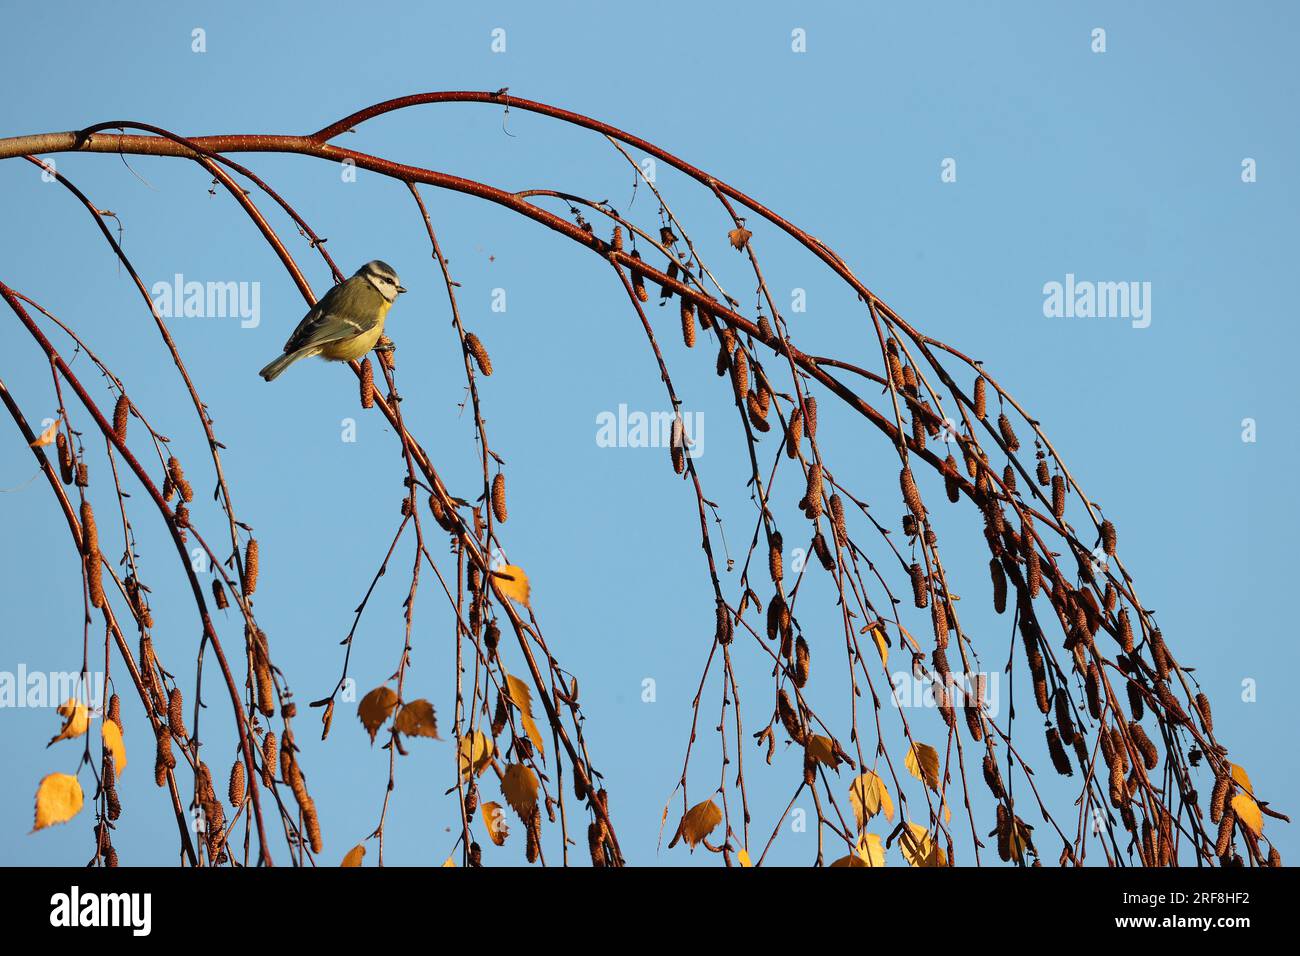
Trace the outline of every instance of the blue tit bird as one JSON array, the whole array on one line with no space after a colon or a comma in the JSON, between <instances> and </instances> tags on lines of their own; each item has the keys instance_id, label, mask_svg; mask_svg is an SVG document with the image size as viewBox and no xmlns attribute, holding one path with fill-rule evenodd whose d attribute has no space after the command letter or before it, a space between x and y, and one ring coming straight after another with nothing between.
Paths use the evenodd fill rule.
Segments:
<instances>
[{"instance_id":1,"label":"blue tit bird","mask_svg":"<svg viewBox=\"0 0 1300 956\"><path fill-rule=\"evenodd\" d=\"M383 261L374 260L365 264L351 277L331 289L302 319L284 346L284 354L267 365L259 373L267 382L272 381L289 366L300 359L317 356L334 361L358 360L375 347L383 333L387 313L398 295L405 292L394 269Z\"/></svg>"}]
</instances>

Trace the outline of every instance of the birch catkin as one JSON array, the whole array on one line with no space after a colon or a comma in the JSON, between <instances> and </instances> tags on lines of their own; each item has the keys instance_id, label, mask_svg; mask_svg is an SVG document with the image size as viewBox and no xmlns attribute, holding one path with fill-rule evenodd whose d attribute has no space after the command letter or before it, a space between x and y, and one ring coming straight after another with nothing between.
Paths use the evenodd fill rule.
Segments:
<instances>
[{"instance_id":1,"label":"birch catkin","mask_svg":"<svg viewBox=\"0 0 1300 956\"><path fill-rule=\"evenodd\" d=\"M491 491L491 498L493 514L497 522L504 524L507 520L507 512L504 475L498 471L493 480Z\"/></svg>"}]
</instances>

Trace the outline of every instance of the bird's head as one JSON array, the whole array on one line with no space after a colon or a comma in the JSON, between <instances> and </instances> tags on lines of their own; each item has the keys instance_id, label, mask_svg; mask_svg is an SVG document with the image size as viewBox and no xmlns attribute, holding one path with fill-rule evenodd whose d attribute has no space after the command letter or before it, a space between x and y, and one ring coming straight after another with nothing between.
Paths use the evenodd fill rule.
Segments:
<instances>
[{"instance_id":1,"label":"bird's head","mask_svg":"<svg viewBox=\"0 0 1300 956\"><path fill-rule=\"evenodd\" d=\"M398 275L391 266L380 260L372 260L364 265L355 273L355 277L361 277L368 281L390 302L394 301L398 295L407 291L401 285Z\"/></svg>"}]
</instances>

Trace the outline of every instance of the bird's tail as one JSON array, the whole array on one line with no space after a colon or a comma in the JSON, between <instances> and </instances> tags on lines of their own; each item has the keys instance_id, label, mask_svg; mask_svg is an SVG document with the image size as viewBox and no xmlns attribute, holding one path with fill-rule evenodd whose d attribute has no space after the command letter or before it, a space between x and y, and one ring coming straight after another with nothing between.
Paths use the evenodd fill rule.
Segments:
<instances>
[{"instance_id":1,"label":"bird's tail","mask_svg":"<svg viewBox=\"0 0 1300 956\"><path fill-rule=\"evenodd\" d=\"M299 350L286 353L278 357L262 369L259 373L266 381L271 382L282 373L285 369L298 360L316 353L309 350Z\"/></svg>"}]
</instances>

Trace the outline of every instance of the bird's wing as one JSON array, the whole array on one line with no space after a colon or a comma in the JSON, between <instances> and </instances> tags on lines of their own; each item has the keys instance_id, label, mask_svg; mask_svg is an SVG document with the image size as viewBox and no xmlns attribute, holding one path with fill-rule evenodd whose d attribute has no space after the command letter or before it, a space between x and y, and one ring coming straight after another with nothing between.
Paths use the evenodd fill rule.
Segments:
<instances>
[{"instance_id":1,"label":"bird's wing","mask_svg":"<svg viewBox=\"0 0 1300 956\"><path fill-rule=\"evenodd\" d=\"M353 318L326 311L321 311L318 307L308 314L294 331L284 348L286 352L297 351L302 349L348 339L367 331L374 324L359 322Z\"/></svg>"},{"instance_id":2,"label":"bird's wing","mask_svg":"<svg viewBox=\"0 0 1300 956\"><path fill-rule=\"evenodd\" d=\"M349 338L367 330L366 326L351 318L339 314L336 309L339 285L330 289L303 318L289 338L284 347L286 353L314 346L322 345Z\"/></svg>"}]
</instances>

